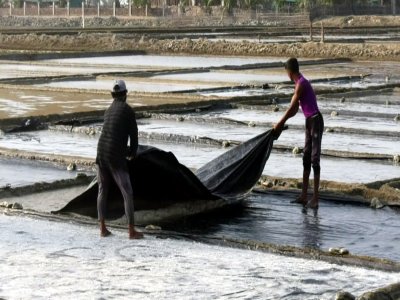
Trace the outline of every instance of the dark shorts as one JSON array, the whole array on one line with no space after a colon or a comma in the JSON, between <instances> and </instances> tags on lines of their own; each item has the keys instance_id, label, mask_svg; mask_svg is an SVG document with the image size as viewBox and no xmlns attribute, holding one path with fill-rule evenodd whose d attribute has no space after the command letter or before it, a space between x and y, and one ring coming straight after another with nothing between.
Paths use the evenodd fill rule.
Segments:
<instances>
[{"instance_id":1,"label":"dark shorts","mask_svg":"<svg viewBox=\"0 0 400 300\"><path fill-rule=\"evenodd\" d=\"M321 113L318 113L308 118L307 117L305 127L306 127L305 138L305 144L303 152L303 165L306 170L310 170L312 165L315 174L320 172L320 163L321 147L322 139L324 128L324 122L323 117Z\"/></svg>"}]
</instances>

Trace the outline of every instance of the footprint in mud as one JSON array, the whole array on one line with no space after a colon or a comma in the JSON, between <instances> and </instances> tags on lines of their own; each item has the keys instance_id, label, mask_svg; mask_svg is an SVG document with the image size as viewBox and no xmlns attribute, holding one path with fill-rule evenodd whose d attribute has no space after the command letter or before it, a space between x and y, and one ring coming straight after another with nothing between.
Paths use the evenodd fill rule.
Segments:
<instances>
[{"instance_id":1,"label":"footprint in mud","mask_svg":"<svg viewBox=\"0 0 400 300\"><path fill-rule=\"evenodd\" d=\"M129 256L129 254L123 254L122 252L128 249L131 249L132 247L132 253L136 252L135 251L134 249L137 248L136 244L135 246L127 246L115 249L114 254L119 258L125 261L132 262L134 262L135 261L133 257Z\"/></svg>"},{"instance_id":2,"label":"footprint in mud","mask_svg":"<svg viewBox=\"0 0 400 300\"><path fill-rule=\"evenodd\" d=\"M226 299L229 299L243 297L247 296L248 292L248 289L242 289L244 290L240 290L236 291L221 295L221 299L225 298L226 296Z\"/></svg>"},{"instance_id":3,"label":"footprint in mud","mask_svg":"<svg viewBox=\"0 0 400 300\"><path fill-rule=\"evenodd\" d=\"M159 251L155 248L146 246L147 245L142 245L134 244L136 245L131 245L125 246L115 249L114 254L121 259L124 260L131 262L135 262L134 258L140 251L141 257L152 258L161 258L165 255L161 255ZM145 249L147 250L142 250Z\"/></svg>"},{"instance_id":4,"label":"footprint in mud","mask_svg":"<svg viewBox=\"0 0 400 300\"><path fill-rule=\"evenodd\" d=\"M303 296L304 294L304 298L302 299L307 299L306 295L312 295L308 293L307 293L303 290L299 288L295 287L290 289L287 289L291 291L289 291L285 294L281 296L281 299L289 299L293 297L294 296Z\"/></svg>"},{"instance_id":5,"label":"footprint in mud","mask_svg":"<svg viewBox=\"0 0 400 300\"><path fill-rule=\"evenodd\" d=\"M331 273L340 271L340 269L333 267L332 268L320 269L316 269L310 270L311 275L312 274L316 274L320 275L325 274L331 274Z\"/></svg>"},{"instance_id":6,"label":"footprint in mud","mask_svg":"<svg viewBox=\"0 0 400 300\"><path fill-rule=\"evenodd\" d=\"M29 234L27 232L23 231L16 231L13 233L18 234L20 235L21 234Z\"/></svg>"},{"instance_id":7,"label":"footprint in mud","mask_svg":"<svg viewBox=\"0 0 400 300\"><path fill-rule=\"evenodd\" d=\"M91 250L91 248L85 247L74 247L72 248L64 249L49 253L49 254L45 256L48 258L59 258L63 257L78 258L77 256L73 255L67 254L68 251L75 250Z\"/></svg>"},{"instance_id":8,"label":"footprint in mud","mask_svg":"<svg viewBox=\"0 0 400 300\"><path fill-rule=\"evenodd\" d=\"M323 280L319 280L310 278L305 278L307 279L302 279L301 282L305 284L311 284L320 285L318 286L326 285L327 283L327 282Z\"/></svg>"}]
</instances>

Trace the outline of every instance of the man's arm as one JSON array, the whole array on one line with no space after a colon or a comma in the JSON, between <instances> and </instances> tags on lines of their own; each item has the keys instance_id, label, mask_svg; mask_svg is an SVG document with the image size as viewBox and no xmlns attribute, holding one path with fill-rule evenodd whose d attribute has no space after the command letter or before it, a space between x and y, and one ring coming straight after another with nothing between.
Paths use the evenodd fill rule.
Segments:
<instances>
[{"instance_id":1,"label":"man's arm","mask_svg":"<svg viewBox=\"0 0 400 300\"><path fill-rule=\"evenodd\" d=\"M299 104L300 96L302 92L302 86L300 85L296 85L295 91L292 97L291 102L289 107L281 119L278 123L274 125L274 130L275 130L280 133L282 130L287 120L293 117L297 114L299 108Z\"/></svg>"},{"instance_id":2,"label":"man's arm","mask_svg":"<svg viewBox=\"0 0 400 300\"><path fill-rule=\"evenodd\" d=\"M137 157L136 156L136 155L138 147L138 129L135 114L134 110L131 107L131 112L129 128L130 147L129 152L131 158Z\"/></svg>"}]
</instances>

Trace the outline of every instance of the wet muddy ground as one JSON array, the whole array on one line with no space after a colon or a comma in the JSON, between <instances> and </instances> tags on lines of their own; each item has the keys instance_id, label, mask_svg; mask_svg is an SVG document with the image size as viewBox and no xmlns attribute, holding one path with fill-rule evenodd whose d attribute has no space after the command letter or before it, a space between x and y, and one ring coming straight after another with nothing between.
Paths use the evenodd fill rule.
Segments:
<instances>
[{"instance_id":1,"label":"wet muddy ground","mask_svg":"<svg viewBox=\"0 0 400 300\"><path fill-rule=\"evenodd\" d=\"M95 158L103 111L110 103L109 90L114 77L126 78L130 92L129 103L137 109L141 144L151 145L174 153L180 162L191 168L198 168L234 146L271 128L287 107L293 87L282 70L272 63L281 62L283 58L215 57L130 55L124 56L86 57L44 60L17 63L18 68L5 74L0 89L0 115L3 132L0 136L0 186L20 187L43 181L48 182L76 177L76 172L68 172L65 165L56 165L43 162L47 156L79 157L92 163ZM297 264L310 264L302 267L303 281L295 275L287 276L291 259L218 247L212 249L205 245L173 240L162 241L150 238L133 246L114 244L115 253L129 252L110 257L105 249L100 256L91 257L92 243L99 245L92 228L81 227L65 228L66 224L58 224L45 234L50 238L63 230L67 235L66 241L75 246L70 250L62 241L51 246L45 239L35 237L35 230L49 226L48 221L25 219L33 228L19 230L20 218L1 216L0 221L3 234L14 224L14 230L23 243L30 239L34 242L23 255L9 254L15 243L11 238L3 251L9 258L5 268L12 268L14 258L25 264L27 252L36 261L57 259L64 275L69 272L67 265L84 264L86 269L77 268L71 282L99 271L93 262L108 257L120 268L139 268L147 278L137 290L138 294L156 298L193 295L184 282L198 281L198 268L214 251L222 251L224 257L233 256L240 267L243 277L231 274L239 271L233 266L219 269L224 273L199 285L199 293L205 297L229 298L233 295L239 297L263 298L266 279L269 284L276 285L274 298L303 299L329 299L341 288L360 294L367 289L384 285L395 280L390 274L377 272L370 281L372 271L334 266L319 262L297 260ZM303 70L305 75L312 79L319 96L319 104L324 116L326 131L323 138L322 180L339 183L367 183L400 177L399 156L400 109L398 64L358 62L310 63ZM331 247L346 247L354 254L385 258L400 262L399 236L400 222L398 209L389 207L377 210L344 202L323 201L317 214L290 203L295 194L277 194L268 189L265 193L252 193L243 209L233 212L220 212L162 225L167 229L183 233L219 238L224 237L325 250ZM280 178L301 178L304 117L300 113L288 122L289 127L276 142L263 174ZM9 196L0 200L22 203L25 208L48 212L60 207L85 187L77 186L22 196ZM168 264L185 265L186 271L172 270L168 282L176 284L165 291L164 282L147 274L159 274L153 259L171 257L169 253L176 253ZM50 119L40 118L45 129L8 133L9 129L24 123L26 118L46 114L61 114ZM19 270L15 269L15 276L6 280L9 286L19 289L19 279L28 280L23 293L28 293L36 283L36 276L50 280L51 276L40 274L28 278L17 274ZM101 290L107 296L121 296L130 291L112 276L105 276L112 288ZM271 260L281 267L283 284L270 279ZM257 272L242 268L249 255L269 263L256 265ZM244 277L254 283L254 289L236 287L237 291L231 291L236 281L243 282ZM201 288L220 281L225 282L224 291ZM55 290L43 289L44 293L64 298L64 292L58 286ZM93 174L92 165L78 165L78 171ZM0 296L15 297L12 290L0 289ZM3 150L18 152L19 157L11 159L5 155ZM84 288L73 292L84 297L102 296L87 294ZM148 256L136 255L142 248L155 254ZM85 119L76 112L90 112L91 119ZM43 272L58 274L56 269L50 267ZM61 119L74 125L54 124ZM0 62L0 68L8 69L8 62ZM209 275L215 265L211 263L206 269ZM316 264L326 271L315 273ZM75 239L77 232L88 238ZM270 85L268 89L262 89L263 82ZM18 77L42 77L34 80ZM160 289L155 289L151 281L156 282ZM349 286L350 273L354 282ZM84 79L73 75L88 75ZM55 201L57 193L64 194ZM122 234L118 232L114 240Z\"/></svg>"},{"instance_id":2,"label":"wet muddy ground","mask_svg":"<svg viewBox=\"0 0 400 300\"><path fill-rule=\"evenodd\" d=\"M317 214L314 210L306 210L299 206L291 204L289 199L278 195L270 194L252 193L245 208L242 212L229 215L215 215L215 219L193 218L177 227L184 232L239 239L248 239L249 235L254 240L276 244L291 245L306 248L327 249L331 247L344 247L350 250L353 254L384 257L393 260L400 261L400 237L398 233L400 226L400 214L398 210L394 210L388 207L382 210L372 210L368 207L328 202L322 202L320 210ZM175 230L177 225L173 224L168 227Z\"/></svg>"}]
</instances>

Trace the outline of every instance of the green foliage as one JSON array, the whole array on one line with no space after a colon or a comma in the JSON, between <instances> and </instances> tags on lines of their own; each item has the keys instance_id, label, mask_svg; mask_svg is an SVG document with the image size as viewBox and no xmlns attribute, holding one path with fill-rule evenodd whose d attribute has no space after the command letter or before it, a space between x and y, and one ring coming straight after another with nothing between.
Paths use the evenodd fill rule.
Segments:
<instances>
[{"instance_id":1,"label":"green foliage","mask_svg":"<svg viewBox=\"0 0 400 300\"><path fill-rule=\"evenodd\" d=\"M133 6L139 8L144 7L150 2L147 0L132 0L132 4Z\"/></svg>"},{"instance_id":2,"label":"green foliage","mask_svg":"<svg viewBox=\"0 0 400 300\"><path fill-rule=\"evenodd\" d=\"M213 0L203 0L203 3L205 7L209 7L213 6L213 5L215 1Z\"/></svg>"},{"instance_id":3,"label":"green foliage","mask_svg":"<svg viewBox=\"0 0 400 300\"><path fill-rule=\"evenodd\" d=\"M309 7L322 6L331 6L335 4L335 0L308 0L311 1L311 6Z\"/></svg>"},{"instance_id":4,"label":"green foliage","mask_svg":"<svg viewBox=\"0 0 400 300\"><path fill-rule=\"evenodd\" d=\"M246 9L255 9L258 4L262 4L263 0L241 0L242 7Z\"/></svg>"},{"instance_id":5,"label":"green foliage","mask_svg":"<svg viewBox=\"0 0 400 300\"><path fill-rule=\"evenodd\" d=\"M189 1L191 0L180 0L179 4L177 5L182 6L188 6L189 5Z\"/></svg>"},{"instance_id":6,"label":"green foliage","mask_svg":"<svg viewBox=\"0 0 400 300\"><path fill-rule=\"evenodd\" d=\"M351 6L356 4L369 5L371 4L371 1L377 1L380 3L381 0L294 0L296 1L290 0L224 0L224 11L231 12L234 7L237 7L245 9L256 9L259 5L267 9L274 9L279 11L284 10L290 5L291 11L308 11L313 8L322 6L326 6L331 7L337 5L344 5ZM212 6L219 5L220 0L202 0L202 4L205 8L210 10ZM189 1L190 0L180 0L179 6L187 6ZM148 0L131 0L139 4L144 1L150 1Z\"/></svg>"},{"instance_id":7,"label":"green foliage","mask_svg":"<svg viewBox=\"0 0 400 300\"><path fill-rule=\"evenodd\" d=\"M22 8L23 6L23 0L13 0L13 4L14 8Z\"/></svg>"},{"instance_id":8,"label":"green foliage","mask_svg":"<svg viewBox=\"0 0 400 300\"><path fill-rule=\"evenodd\" d=\"M284 0L273 0L273 6L274 8L279 10L280 9L284 7L286 3L286 1Z\"/></svg>"},{"instance_id":9,"label":"green foliage","mask_svg":"<svg viewBox=\"0 0 400 300\"><path fill-rule=\"evenodd\" d=\"M227 12L231 12L234 7L236 7L237 3L237 0L224 0L224 8Z\"/></svg>"}]
</instances>

